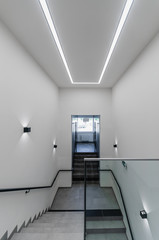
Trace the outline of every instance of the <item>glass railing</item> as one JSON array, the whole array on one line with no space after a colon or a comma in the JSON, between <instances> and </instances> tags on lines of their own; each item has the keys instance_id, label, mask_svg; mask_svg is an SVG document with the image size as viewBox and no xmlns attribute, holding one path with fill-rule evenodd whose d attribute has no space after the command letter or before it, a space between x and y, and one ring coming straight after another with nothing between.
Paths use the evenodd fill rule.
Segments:
<instances>
[{"instance_id":1,"label":"glass railing","mask_svg":"<svg viewBox=\"0 0 159 240\"><path fill-rule=\"evenodd\" d=\"M134 226L137 225L141 225L141 229L145 227L146 237L149 235L149 239L156 239L152 230L148 222L148 218L152 215L151 208L159 209L159 192L158 186L159 180L159 176L158 172L159 168L159 159L130 159L108 158L104 159L90 158L85 160L85 172L84 195L84 212L85 216L84 227L84 240L103 240L107 239L116 240L133 240L135 231ZM97 165L95 164L98 163L99 168L94 168L89 166ZM96 176L90 180L89 177L90 174ZM158 194L155 194L157 190Z\"/></svg>"}]
</instances>

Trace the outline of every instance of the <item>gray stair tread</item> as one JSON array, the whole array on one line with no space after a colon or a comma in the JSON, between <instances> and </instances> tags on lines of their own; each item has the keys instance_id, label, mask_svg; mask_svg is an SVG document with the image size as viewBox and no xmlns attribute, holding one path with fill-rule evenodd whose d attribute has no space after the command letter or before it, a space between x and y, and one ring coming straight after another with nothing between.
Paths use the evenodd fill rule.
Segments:
<instances>
[{"instance_id":1,"label":"gray stair tread","mask_svg":"<svg viewBox=\"0 0 159 240\"><path fill-rule=\"evenodd\" d=\"M43 234L41 233L15 233L12 238L12 240L30 240L28 239L33 240L47 240L49 235L44 233Z\"/></svg>"},{"instance_id":2,"label":"gray stair tread","mask_svg":"<svg viewBox=\"0 0 159 240\"><path fill-rule=\"evenodd\" d=\"M74 158L79 158L88 157L89 158L94 157L98 157L97 154L91 153L76 153L75 155L74 153Z\"/></svg>"},{"instance_id":3,"label":"gray stair tread","mask_svg":"<svg viewBox=\"0 0 159 240\"><path fill-rule=\"evenodd\" d=\"M91 218L93 219L95 217L103 217L114 216L112 217L117 216L122 216L122 213L120 209L118 208L114 208L110 209L97 209L87 210L86 213L86 218Z\"/></svg>"},{"instance_id":4,"label":"gray stair tread","mask_svg":"<svg viewBox=\"0 0 159 240\"><path fill-rule=\"evenodd\" d=\"M84 178L80 180L76 179L75 181L74 178L72 182L75 184L81 183L84 184ZM90 181L89 179L89 184L98 184L99 183L99 179L95 179L97 180L92 180Z\"/></svg>"},{"instance_id":5,"label":"gray stair tread","mask_svg":"<svg viewBox=\"0 0 159 240\"><path fill-rule=\"evenodd\" d=\"M108 220L109 221L103 220L105 221L87 221L86 223L86 227L87 229L100 228L110 228L108 229L113 228L125 228L125 226L123 222L124 221L118 220L110 220L112 221Z\"/></svg>"},{"instance_id":6,"label":"gray stair tread","mask_svg":"<svg viewBox=\"0 0 159 240\"><path fill-rule=\"evenodd\" d=\"M87 234L86 239L87 240L128 240L126 234L124 233L108 233L106 234Z\"/></svg>"},{"instance_id":7,"label":"gray stair tread","mask_svg":"<svg viewBox=\"0 0 159 240\"><path fill-rule=\"evenodd\" d=\"M48 212L38 219L50 218L48 219L59 219L57 218L62 219L60 218L65 219L83 219L84 213L82 212L71 212L64 211L60 212Z\"/></svg>"},{"instance_id":8,"label":"gray stair tread","mask_svg":"<svg viewBox=\"0 0 159 240\"><path fill-rule=\"evenodd\" d=\"M93 169L88 171L87 172L87 176L92 175L90 176L95 175L99 175L98 170ZM84 171L80 169L74 169L73 174L74 175L78 174L83 175L84 175Z\"/></svg>"},{"instance_id":9,"label":"gray stair tread","mask_svg":"<svg viewBox=\"0 0 159 240\"><path fill-rule=\"evenodd\" d=\"M48 224L47 223L51 225L52 224L56 224L57 223L62 224L63 223L68 224L66 223L71 224L75 223L74 222L78 223L79 222L80 224L81 220L82 219L61 219L59 222L59 219L37 219L39 220L35 220L33 224L46 224L44 223Z\"/></svg>"},{"instance_id":10,"label":"gray stair tread","mask_svg":"<svg viewBox=\"0 0 159 240\"><path fill-rule=\"evenodd\" d=\"M21 231L21 233L83 233L84 231L84 225L80 223L73 224L69 224L69 225L65 223L59 225L58 223L54 226L39 226L39 225L35 227L34 225L34 227L32 226L27 228L23 228Z\"/></svg>"},{"instance_id":11,"label":"gray stair tread","mask_svg":"<svg viewBox=\"0 0 159 240\"><path fill-rule=\"evenodd\" d=\"M97 172L93 173L95 172L91 173L87 173L87 177L90 176L94 177L95 176L99 176L99 173L95 173ZM76 177L80 176L84 176L84 173L73 173L73 176L78 176Z\"/></svg>"},{"instance_id":12,"label":"gray stair tread","mask_svg":"<svg viewBox=\"0 0 159 240\"><path fill-rule=\"evenodd\" d=\"M34 223L31 225L27 227L30 228L44 228L42 227L49 228L55 228L56 226L56 228L60 227L64 227L62 226L67 224L66 223L62 223L58 224L60 223L58 222L54 223ZM78 224L81 224L76 222L74 225L75 227L75 225L78 226ZM73 223L72 221L71 225L69 222L69 226L74 224Z\"/></svg>"},{"instance_id":13,"label":"gray stair tread","mask_svg":"<svg viewBox=\"0 0 159 240\"><path fill-rule=\"evenodd\" d=\"M123 218L123 216L96 216L94 217L87 217L87 221L104 221L107 220L105 221L111 220L115 220L113 221L118 220L122 220Z\"/></svg>"},{"instance_id":14,"label":"gray stair tread","mask_svg":"<svg viewBox=\"0 0 159 240\"><path fill-rule=\"evenodd\" d=\"M83 217L84 218L83 212L52 212L48 213L44 215L38 219L34 221L34 223L41 222L68 222L77 221L75 222L83 221Z\"/></svg>"},{"instance_id":15,"label":"gray stair tread","mask_svg":"<svg viewBox=\"0 0 159 240\"><path fill-rule=\"evenodd\" d=\"M79 240L83 240L83 233L66 233L68 234L64 233L17 233L16 235L15 233L12 239L13 240L54 240L52 239L61 240L75 240L73 239Z\"/></svg>"},{"instance_id":16,"label":"gray stair tread","mask_svg":"<svg viewBox=\"0 0 159 240\"><path fill-rule=\"evenodd\" d=\"M91 171L94 170L98 171L98 168L96 167L91 167L87 168L87 171ZM80 169L82 170L80 171L84 171L84 168L80 167L82 168L76 167L74 167L73 171Z\"/></svg>"}]
</instances>

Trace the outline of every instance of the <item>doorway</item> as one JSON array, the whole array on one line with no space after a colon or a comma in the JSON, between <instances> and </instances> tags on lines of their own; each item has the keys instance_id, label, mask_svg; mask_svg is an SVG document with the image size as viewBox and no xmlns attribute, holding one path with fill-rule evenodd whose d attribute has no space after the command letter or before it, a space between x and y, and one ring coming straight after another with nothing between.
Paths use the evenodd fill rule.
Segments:
<instances>
[{"instance_id":1,"label":"doorway","mask_svg":"<svg viewBox=\"0 0 159 240\"><path fill-rule=\"evenodd\" d=\"M98 115L73 115L72 118L72 153L96 153L99 158L99 154L100 144L99 142L100 138L100 116Z\"/></svg>"},{"instance_id":2,"label":"doorway","mask_svg":"<svg viewBox=\"0 0 159 240\"><path fill-rule=\"evenodd\" d=\"M73 183L82 182L84 181L84 158L98 158L100 154L100 116L98 115L73 115L72 118L72 170L73 168L72 177ZM99 165L99 161L89 162L89 166L87 174L87 180L93 182L98 183L99 181L99 170L98 172Z\"/></svg>"}]
</instances>

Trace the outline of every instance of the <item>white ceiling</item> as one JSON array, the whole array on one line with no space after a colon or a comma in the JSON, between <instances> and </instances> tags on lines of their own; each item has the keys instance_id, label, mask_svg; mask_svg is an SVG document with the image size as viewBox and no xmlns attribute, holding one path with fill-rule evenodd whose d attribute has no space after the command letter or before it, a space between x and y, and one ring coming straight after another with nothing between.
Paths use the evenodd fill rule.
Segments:
<instances>
[{"instance_id":1,"label":"white ceiling","mask_svg":"<svg viewBox=\"0 0 159 240\"><path fill-rule=\"evenodd\" d=\"M51 0L47 1L67 62L74 82L98 82L106 58L123 10L126 0ZM24 47L42 68L59 87L87 87L87 85L73 85L71 83L56 45L42 11L38 0L0 0L0 18ZM88 85L90 87L111 87L115 84L144 48L159 31L159 0L134 0L134 2L118 41L110 61L100 85Z\"/></svg>"}]
</instances>

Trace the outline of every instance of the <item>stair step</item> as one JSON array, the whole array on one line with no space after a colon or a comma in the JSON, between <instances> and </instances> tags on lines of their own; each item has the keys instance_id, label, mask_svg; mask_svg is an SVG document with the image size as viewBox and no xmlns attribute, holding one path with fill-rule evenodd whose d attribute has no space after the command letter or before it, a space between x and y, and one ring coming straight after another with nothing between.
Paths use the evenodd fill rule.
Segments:
<instances>
[{"instance_id":1,"label":"stair step","mask_svg":"<svg viewBox=\"0 0 159 240\"><path fill-rule=\"evenodd\" d=\"M84 163L82 163L74 162L73 166L75 167L73 168L77 167L85 169L84 168Z\"/></svg>"},{"instance_id":2,"label":"stair step","mask_svg":"<svg viewBox=\"0 0 159 240\"><path fill-rule=\"evenodd\" d=\"M112 221L109 220L105 221L87 221L86 225L87 231L87 233L125 233L126 231L125 225L124 225L123 221L111 220Z\"/></svg>"},{"instance_id":3,"label":"stair step","mask_svg":"<svg viewBox=\"0 0 159 240\"><path fill-rule=\"evenodd\" d=\"M78 183L84 184L84 178L82 179L73 179L73 184L80 184ZM86 180L90 183L88 184L99 184L99 178L96 180Z\"/></svg>"},{"instance_id":4,"label":"stair step","mask_svg":"<svg viewBox=\"0 0 159 240\"><path fill-rule=\"evenodd\" d=\"M78 152L74 153L74 156L84 156L82 155L89 156L97 156L98 154L94 152L89 153L87 152L83 152L77 153Z\"/></svg>"},{"instance_id":5,"label":"stair step","mask_svg":"<svg viewBox=\"0 0 159 240\"><path fill-rule=\"evenodd\" d=\"M85 164L84 163L84 158L74 158L74 162L81 163Z\"/></svg>"},{"instance_id":6,"label":"stair step","mask_svg":"<svg viewBox=\"0 0 159 240\"><path fill-rule=\"evenodd\" d=\"M86 170L87 173L93 173L91 174L95 173L98 173L99 175L98 170L97 168L87 168L87 172ZM73 173L78 172L80 172L84 174L84 169L82 168L74 168L73 171Z\"/></svg>"},{"instance_id":7,"label":"stair step","mask_svg":"<svg viewBox=\"0 0 159 240\"><path fill-rule=\"evenodd\" d=\"M93 217L87 217L87 221L106 221L111 220L109 221L113 220L115 221L119 220L123 220L123 216L95 216Z\"/></svg>"},{"instance_id":8,"label":"stair step","mask_svg":"<svg viewBox=\"0 0 159 240\"><path fill-rule=\"evenodd\" d=\"M64 223L61 225L59 225L58 223L54 226L55 225L50 226L52 225L45 226L47 225L39 226L40 225L35 226L31 226L27 228L23 228L21 231L21 233L80 233L84 231L84 226L80 224L82 223L77 224L77 222L74 226L74 224L70 225L71 224Z\"/></svg>"},{"instance_id":9,"label":"stair step","mask_svg":"<svg viewBox=\"0 0 159 240\"><path fill-rule=\"evenodd\" d=\"M90 158L97 158L97 155L95 154L88 154L82 153L84 154L80 153L82 154L75 154L73 158L75 159L79 159Z\"/></svg>"},{"instance_id":10,"label":"stair step","mask_svg":"<svg viewBox=\"0 0 159 240\"><path fill-rule=\"evenodd\" d=\"M86 213L86 220L89 221L95 221L99 220L103 221L108 220L122 220L123 218L122 214L120 209L109 209L107 210L87 210Z\"/></svg>"},{"instance_id":11,"label":"stair step","mask_svg":"<svg viewBox=\"0 0 159 240\"><path fill-rule=\"evenodd\" d=\"M90 229L86 230L87 235L88 234L93 234L91 233L96 234L111 233L126 233L126 229L124 228L102 228L98 229L99 228L95 229Z\"/></svg>"},{"instance_id":12,"label":"stair step","mask_svg":"<svg viewBox=\"0 0 159 240\"><path fill-rule=\"evenodd\" d=\"M16 233L12 238L12 240L46 240L51 239L49 240L54 239L63 240L63 239L67 240L74 239L79 240L83 240L83 233L66 233L68 234L64 233Z\"/></svg>"},{"instance_id":13,"label":"stair step","mask_svg":"<svg viewBox=\"0 0 159 240\"><path fill-rule=\"evenodd\" d=\"M15 233L12 238L12 240L34 240L32 239L37 240L47 240L48 238L48 233Z\"/></svg>"},{"instance_id":14,"label":"stair step","mask_svg":"<svg viewBox=\"0 0 159 240\"><path fill-rule=\"evenodd\" d=\"M107 233L103 234L87 234L86 239L87 240L98 240L96 239L101 240L128 240L126 234L124 233Z\"/></svg>"},{"instance_id":15,"label":"stair step","mask_svg":"<svg viewBox=\"0 0 159 240\"><path fill-rule=\"evenodd\" d=\"M91 184L95 184L99 183L99 178L93 178L91 179L90 177L88 180L87 178L87 183ZM84 182L84 178L74 178L73 181L73 183L83 183Z\"/></svg>"},{"instance_id":16,"label":"stair step","mask_svg":"<svg viewBox=\"0 0 159 240\"><path fill-rule=\"evenodd\" d=\"M95 180L99 180L99 176L97 175L96 175L92 174L94 175L87 175L86 181L87 179L89 182L90 178L92 181L94 179ZM82 174L78 173L78 175L74 174L76 175L73 175L73 179L78 179L76 180L83 179L84 180L85 179L83 174L81 173Z\"/></svg>"},{"instance_id":17,"label":"stair step","mask_svg":"<svg viewBox=\"0 0 159 240\"><path fill-rule=\"evenodd\" d=\"M97 175L98 176L91 175L89 176L87 176L86 181L96 181L98 184L99 180L99 176ZM73 181L84 181L84 175L80 174L76 175L73 175Z\"/></svg>"},{"instance_id":18,"label":"stair step","mask_svg":"<svg viewBox=\"0 0 159 240\"><path fill-rule=\"evenodd\" d=\"M83 219L83 213L79 212L71 212L63 211L61 212L47 212L40 217L41 218L47 217L55 219L63 217L61 218L65 219L72 218L76 219L74 218L80 219L78 218ZM82 187L83 189L83 186Z\"/></svg>"},{"instance_id":19,"label":"stair step","mask_svg":"<svg viewBox=\"0 0 159 240\"><path fill-rule=\"evenodd\" d=\"M57 220L55 219L39 219L35 221L33 222L35 223L31 223L34 225L29 225L29 227L33 226L34 227L39 226L37 225L42 226L42 224L46 227L52 227L52 226L56 227L63 226L63 224L73 224L76 220L76 223L80 223L81 221L81 219L77 220L79 219L74 219L75 218L71 219L61 219L60 222L58 218Z\"/></svg>"},{"instance_id":20,"label":"stair step","mask_svg":"<svg viewBox=\"0 0 159 240\"><path fill-rule=\"evenodd\" d=\"M90 167L95 167L99 168L99 166L98 162L88 162L87 165L88 169ZM76 166L80 166L84 168L84 161L81 161L75 160L73 165Z\"/></svg>"},{"instance_id":21,"label":"stair step","mask_svg":"<svg viewBox=\"0 0 159 240\"><path fill-rule=\"evenodd\" d=\"M85 169L84 164L78 163L74 163L73 165L73 169L78 168L85 170L83 169ZM85 168L88 169L97 169L99 172L99 166L97 165L89 165Z\"/></svg>"},{"instance_id":22,"label":"stair step","mask_svg":"<svg viewBox=\"0 0 159 240\"><path fill-rule=\"evenodd\" d=\"M87 176L85 177L99 177L99 173L97 172L91 172L87 173ZM84 174L82 171L81 173L77 172L73 172L73 174L72 175L76 177L81 176L79 177L84 176Z\"/></svg>"},{"instance_id":23,"label":"stair step","mask_svg":"<svg viewBox=\"0 0 159 240\"><path fill-rule=\"evenodd\" d=\"M87 229L92 228L90 229L95 228L125 228L125 226L122 220L114 220L116 221L112 220L104 220L102 221L87 221L86 226Z\"/></svg>"}]
</instances>

